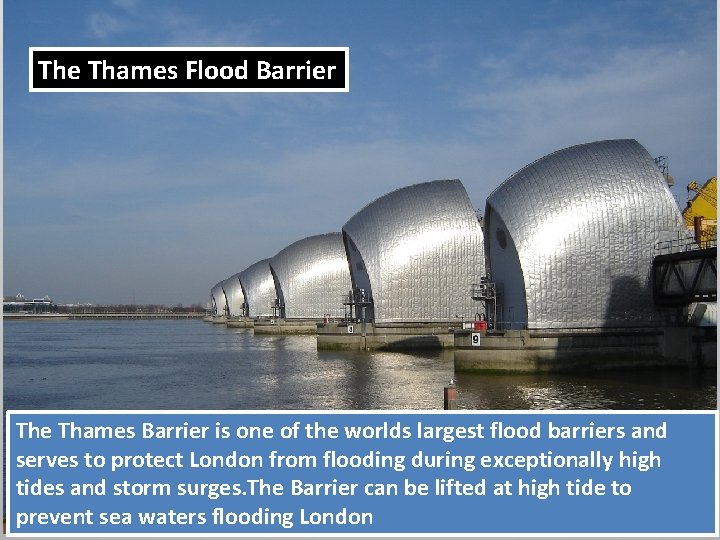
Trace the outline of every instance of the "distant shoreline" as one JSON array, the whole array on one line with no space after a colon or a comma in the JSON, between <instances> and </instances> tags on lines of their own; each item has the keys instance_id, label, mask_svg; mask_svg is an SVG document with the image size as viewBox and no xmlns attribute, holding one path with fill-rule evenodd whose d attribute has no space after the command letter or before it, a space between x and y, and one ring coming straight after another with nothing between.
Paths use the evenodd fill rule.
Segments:
<instances>
[{"instance_id":1,"label":"distant shoreline","mask_svg":"<svg viewBox=\"0 0 720 540\"><path fill-rule=\"evenodd\" d=\"M31 314L11 313L3 314L3 319L8 320L69 320L92 319L134 320L141 319L201 319L207 316L203 313L195 312L189 313L113 313L91 314L42 313L36 314Z\"/></svg>"}]
</instances>

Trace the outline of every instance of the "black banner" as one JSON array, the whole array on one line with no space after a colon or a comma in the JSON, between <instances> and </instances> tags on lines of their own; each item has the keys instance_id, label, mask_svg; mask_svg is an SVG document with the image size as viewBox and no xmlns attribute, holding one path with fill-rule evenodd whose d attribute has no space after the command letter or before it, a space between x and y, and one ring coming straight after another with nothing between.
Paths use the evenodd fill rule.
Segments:
<instances>
[{"instance_id":1,"label":"black banner","mask_svg":"<svg viewBox=\"0 0 720 540\"><path fill-rule=\"evenodd\" d=\"M178 92L199 91L240 92L349 92L349 47L319 48L67 48L30 48L30 91L115 91Z\"/></svg>"}]
</instances>

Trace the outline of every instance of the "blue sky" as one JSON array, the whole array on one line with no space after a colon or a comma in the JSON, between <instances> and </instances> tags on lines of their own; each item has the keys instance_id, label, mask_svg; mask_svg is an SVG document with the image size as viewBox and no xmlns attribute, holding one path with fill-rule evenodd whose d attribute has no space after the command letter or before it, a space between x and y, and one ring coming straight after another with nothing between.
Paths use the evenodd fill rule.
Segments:
<instances>
[{"instance_id":1,"label":"blue sky","mask_svg":"<svg viewBox=\"0 0 720 540\"><path fill-rule=\"evenodd\" d=\"M515 171L545 154L574 144L612 138L636 138L653 156L666 155L677 184L673 191L684 203L686 183L717 174L716 1L541 1L285 2L121 0L109 1L4 0L4 294L47 295L60 302L206 304L212 285L306 236L336 231L365 204L395 188L432 179L461 178L475 206L482 209L489 193ZM350 93L331 94L28 93L27 55L29 46L350 46Z\"/></svg>"}]
</instances>

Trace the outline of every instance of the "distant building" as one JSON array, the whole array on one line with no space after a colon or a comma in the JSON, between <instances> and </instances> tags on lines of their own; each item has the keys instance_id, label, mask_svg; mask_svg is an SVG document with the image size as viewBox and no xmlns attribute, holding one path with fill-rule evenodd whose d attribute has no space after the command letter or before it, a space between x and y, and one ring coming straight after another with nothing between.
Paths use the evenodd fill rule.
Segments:
<instances>
[{"instance_id":1,"label":"distant building","mask_svg":"<svg viewBox=\"0 0 720 540\"><path fill-rule=\"evenodd\" d=\"M13 297L11 296L3 298L3 313L25 313L30 314L53 313L58 311L58 306L47 296L43 297L45 298L28 300L21 293Z\"/></svg>"}]
</instances>

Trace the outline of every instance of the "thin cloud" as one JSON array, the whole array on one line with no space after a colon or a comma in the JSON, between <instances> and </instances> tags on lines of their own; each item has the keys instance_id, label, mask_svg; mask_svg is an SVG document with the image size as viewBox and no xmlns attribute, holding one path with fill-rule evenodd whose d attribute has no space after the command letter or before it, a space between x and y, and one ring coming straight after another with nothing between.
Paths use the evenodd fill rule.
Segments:
<instances>
[{"instance_id":1,"label":"thin cloud","mask_svg":"<svg viewBox=\"0 0 720 540\"><path fill-rule=\"evenodd\" d=\"M93 12L86 17L91 36L100 39L119 38L124 34L132 37L133 42L137 41L136 35L140 32L145 32L152 36L152 41L147 43L137 43L137 45L156 46L249 46L257 44L263 29L277 25L273 18L264 18L260 20L247 20L240 23L228 21L221 27L210 25L202 17L177 8L152 2L141 2L133 0L114 0L113 5L118 9Z\"/></svg>"},{"instance_id":2,"label":"thin cloud","mask_svg":"<svg viewBox=\"0 0 720 540\"><path fill-rule=\"evenodd\" d=\"M113 0L113 4L122 9L126 11L133 12L137 10L141 3L140 0Z\"/></svg>"},{"instance_id":3,"label":"thin cloud","mask_svg":"<svg viewBox=\"0 0 720 540\"><path fill-rule=\"evenodd\" d=\"M106 39L110 37L121 33L126 30L127 24L119 18L104 12L98 12L88 15L88 25L93 36L100 39Z\"/></svg>"}]
</instances>

